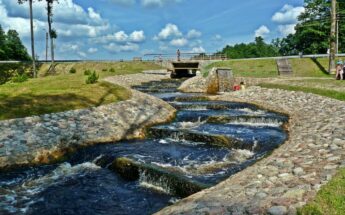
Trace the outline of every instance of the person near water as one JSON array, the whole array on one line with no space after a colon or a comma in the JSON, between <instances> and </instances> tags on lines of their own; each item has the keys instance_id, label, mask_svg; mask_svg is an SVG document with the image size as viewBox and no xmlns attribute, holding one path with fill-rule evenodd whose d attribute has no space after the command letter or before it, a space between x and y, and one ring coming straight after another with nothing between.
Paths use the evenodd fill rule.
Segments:
<instances>
[{"instance_id":1,"label":"person near water","mask_svg":"<svg viewBox=\"0 0 345 215\"><path fill-rule=\"evenodd\" d=\"M336 68L336 80L343 80L344 76L344 74L343 61L339 60L337 63Z\"/></svg>"},{"instance_id":2,"label":"person near water","mask_svg":"<svg viewBox=\"0 0 345 215\"><path fill-rule=\"evenodd\" d=\"M179 48L177 51L177 61L180 61L180 53L181 55Z\"/></svg>"}]
</instances>

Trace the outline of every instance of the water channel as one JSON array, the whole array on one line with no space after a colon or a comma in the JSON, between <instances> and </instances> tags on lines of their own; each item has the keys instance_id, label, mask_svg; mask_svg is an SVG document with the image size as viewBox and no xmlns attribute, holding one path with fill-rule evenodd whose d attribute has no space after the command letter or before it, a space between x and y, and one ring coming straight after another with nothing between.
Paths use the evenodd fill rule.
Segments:
<instances>
[{"instance_id":1,"label":"water channel","mask_svg":"<svg viewBox=\"0 0 345 215\"><path fill-rule=\"evenodd\" d=\"M181 80L166 80L161 82L153 81L133 88L158 97L168 102L178 110L175 121L167 124L155 126L147 130L148 138L144 140L123 141L115 143L103 144L84 148L73 154L63 163L18 169L8 172L0 172L0 214L99 214L151 214L179 200L203 189L213 186L237 172L254 163L285 141L287 135L283 128L284 123L288 122L288 117L280 114L260 109L253 105L240 103L216 101L209 101L201 94L189 94L177 92L177 87L181 84Z\"/></svg>"}]
</instances>

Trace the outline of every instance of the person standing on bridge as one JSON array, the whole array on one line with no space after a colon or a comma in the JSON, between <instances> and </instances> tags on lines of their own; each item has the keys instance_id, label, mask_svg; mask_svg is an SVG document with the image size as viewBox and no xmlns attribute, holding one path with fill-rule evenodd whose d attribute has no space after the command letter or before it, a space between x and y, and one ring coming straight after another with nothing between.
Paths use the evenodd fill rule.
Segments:
<instances>
[{"instance_id":1,"label":"person standing on bridge","mask_svg":"<svg viewBox=\"0 0 345 215\"><path fill-rule=\"evenodd\" d=\"M180 61L180 56L181 54L179 48L177 51L177 61Z\"/></svg>"}]
</instances>

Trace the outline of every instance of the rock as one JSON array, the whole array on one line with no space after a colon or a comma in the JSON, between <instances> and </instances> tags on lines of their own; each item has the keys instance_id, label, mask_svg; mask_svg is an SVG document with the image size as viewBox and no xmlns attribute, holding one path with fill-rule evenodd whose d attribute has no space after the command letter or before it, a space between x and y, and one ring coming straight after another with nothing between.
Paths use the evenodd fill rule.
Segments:
<instances>
[{"instance_id":1,"label":"rock","mask_svg":"<svg viewBox=\"0 0 345 215\"><path fill-rule=\"evenodd\" d=\"M270 208L269 208L267 212L270 215L286 215L287 213L287 208L283 206L274 206Z\"/></svg>"},{"instance_id":2,"label":"rock","mask_svg":"<svg viewBox=\"0 0 345 215\"><path fill-rule=\"evenodd\" d=\"M299 176L303 174L304 172L303 168L299 167L297 169L296 167L293 171L294 175L295 175Z\"/></svg>"},{"instance_id":3,"label":"rock","mask_svg":"<svg viewBox=\"0 0 345 215\"><path fill-rule=\"evenodd\" d=\"M302 198L306 191L302 189L295 188L295 189L288 190L283 196L285 198L298 199L302 199Z\"/></svg>"}]
</instances>

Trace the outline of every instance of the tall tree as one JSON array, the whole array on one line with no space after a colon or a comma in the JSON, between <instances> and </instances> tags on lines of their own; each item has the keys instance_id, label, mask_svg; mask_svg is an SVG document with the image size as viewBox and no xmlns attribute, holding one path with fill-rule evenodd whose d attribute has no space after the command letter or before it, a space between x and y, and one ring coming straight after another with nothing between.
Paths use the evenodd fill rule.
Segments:
<instances>
[{"instance_id":1,"label":"tall tree","mask_svg":"<svg viewBox=\"0 0 345 215\"><path fill-rule=\"evenodd\" d=\"M54 72L54 65L55 61L54 50L54 39L58 38L57 37L57 34L55 30L52 27L53 5L54 1L59 2L56 0L46 0L47 6L47 11L48 29L50 39L51 47L51 63L50 72Z\"/></svg>"},{"instance_id":2,"label":"tall tree","mask_svg":"<svg viewBox=\"0 0 345 215\"><path fill-rule=\"evenodd\" d=\"M33 0L18 0L18 3L21 4L22 4L27 1L29 2L29 7L30 21L30 25L31 41L31 45L32 59L33 75L35 79L37 76L36 68L35 51L34 38L33 21L33 9L32 11Z\"/></svg>"},{"instance_id":3,"label":"tall tree","mask_svg":"<svg viewBox=\"0 0 345 215\"><path fill-rule=\"evenodd\" d=\"M331 21L330 40L330 46L329 65L329 73L331 74L335 74L336 70L335 66L335 62L336 44L336 21L337 23L336 4L337 6L336 0L332 0L331 5Z\"/></svg>"}]
</instances>

